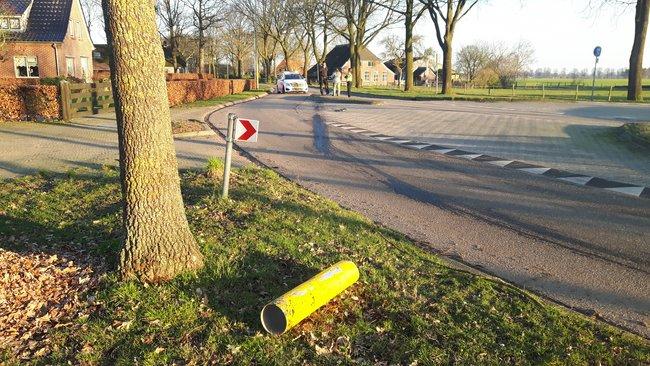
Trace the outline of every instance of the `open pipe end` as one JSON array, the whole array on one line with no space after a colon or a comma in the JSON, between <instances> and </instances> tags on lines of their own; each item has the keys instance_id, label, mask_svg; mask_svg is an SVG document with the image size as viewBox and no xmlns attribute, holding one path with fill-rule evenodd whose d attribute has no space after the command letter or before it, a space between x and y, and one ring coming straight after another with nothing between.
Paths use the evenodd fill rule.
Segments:
<instances>
[{"instance_id":1,"label":"open pipe end","mask_svg":"<svg viewBox=\"0 0 650 366\"><path fill-rule=\"evenodd\" d=\"M268 304L262 309L261 316L261 321L264 328L267 332L274 335L278 335L282 334L286 331L287 325L287 320L285 315L281 309L274 304Z\"/></svg>"}]
</instances>

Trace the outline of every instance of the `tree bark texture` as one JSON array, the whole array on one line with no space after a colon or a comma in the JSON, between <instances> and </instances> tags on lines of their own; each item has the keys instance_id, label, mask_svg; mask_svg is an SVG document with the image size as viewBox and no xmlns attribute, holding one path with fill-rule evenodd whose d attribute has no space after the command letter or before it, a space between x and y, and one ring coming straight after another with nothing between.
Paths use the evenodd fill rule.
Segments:
<instances>
[{"instance_id":1,"label":"tree bark texture","mask_svg":"<svg viewBox=\"0 0 650 366\"><path fill-rule=\"evenodd\" d=\"M453 93L453 83L452 76L453 72L452 67L452 57L453 53L452 48L452 44L451 35L448 40L447 35L445 38L445 43L443 47L443 60L442 85L443 83L442 93L446 95Z\"/></svg>"},{"instance_id":2,"label":"tree bark texture","mask_svg":"<svg viewBox=\"0 0 650 366\"><path fill-rule=\"evenodd\" d=\"M114 0L103 0L103 4L108 42L111 47L112 84L116 107L123 202L123 219L125 230L124 245L120 255L119 270L124 279L135 279L153 283L166 281L181 273L197 270L203 266L203 258L188 225L180 188L180 179L173 140L164 71L164 57L156 24L153 1Z\"/></svg>"},{"instance_id":3,"label":"tree bark texture","mask_svg":"<svg viewBox=\"0 0 650 366\"><path fill-rule=\"evenodd\" d=\"M406 71L405 91L409 91L413 89L414 83L414 67L413 44L413 28L414 6L413 1L406 1L405 24L405 45Z\"/></svg>"},{"instance_id":4,"label":"tree bark texture","mask_svg":"<svg viewBox=\"0 0 650 366\"><path fill-rule=\"evenodd\" d=\"M643 62L645 43L650 13L650 0L637 0L635 20L635 34L633 46L630 58L630 61L627 99L634 101L643 101L642 83L643 75Z\"/></svg>"}]
</instances>

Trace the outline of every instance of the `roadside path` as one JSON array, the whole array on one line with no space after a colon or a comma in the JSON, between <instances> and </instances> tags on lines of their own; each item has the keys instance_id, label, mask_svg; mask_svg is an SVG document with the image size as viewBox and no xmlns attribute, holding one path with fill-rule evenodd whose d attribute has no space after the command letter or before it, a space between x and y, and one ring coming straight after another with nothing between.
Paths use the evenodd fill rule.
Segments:
<instances>
[{"instance_id":1,"label":"roadside path","mask_svg":"<svg viewBox=\"0 0 650 366\"><path fill-rule=\"evenodd\" d=\"M115 114L107 113L76 119L70 123L2 122L0 128L0 178L9 178L46 171L62 173L75 168L99 168L103 165L118 165L118 146ZM200 168L205 167L207 159L214 157L224 157L224 142L217 136L175 138L179 169ZM216 107L188 108L171 108L172 120L181 120L194 119L202 122L206 113L213 111ZM235 164L244 164L246 160L237 155L233 157Z\"/></svg>"}]
</instances>

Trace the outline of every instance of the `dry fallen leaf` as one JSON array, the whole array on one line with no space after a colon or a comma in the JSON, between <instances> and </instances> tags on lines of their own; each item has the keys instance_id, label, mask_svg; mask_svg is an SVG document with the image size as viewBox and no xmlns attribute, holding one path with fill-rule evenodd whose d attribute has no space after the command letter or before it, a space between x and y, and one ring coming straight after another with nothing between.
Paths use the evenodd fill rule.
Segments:
<instances>
[{"instance_id":1,"label":"dry fallen leaf","mask_svg":"<svg viewBox=\"0 0 650 366\"><path fill-rule=\"evenodd\" d=\"M89 307L93 305L82 300L81 293L86 293L97 286L101 269L90 257L79 252L68 253L63 250L51 255L43 254L39 249L38 244L28 242L26 237L0 237L0 241L18 241L31 250L29 252L17 253L0 248L0 323L0 348L10 350L15 356L25 359L45 356L50 352L48 334L51 329L75 326L73 319L85 316L90 312Z\"/></svg>"}]
</instances>

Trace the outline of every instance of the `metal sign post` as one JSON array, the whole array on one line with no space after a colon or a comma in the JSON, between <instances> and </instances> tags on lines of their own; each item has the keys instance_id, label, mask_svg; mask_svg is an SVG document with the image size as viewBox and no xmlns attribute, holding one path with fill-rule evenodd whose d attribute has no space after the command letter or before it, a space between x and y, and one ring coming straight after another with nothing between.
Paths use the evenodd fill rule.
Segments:
<instances>
[{"instance_id":1,"label":"metal sign post","mask_svg":"<svg viewBox=\"0 0 650 366\"><path fill-rule=\"evenodd\" d=\"M593 73L592 88L591 101L594 101L595 95L595 84L597 68L597 65L599 61L599 56L600 58L602 51L602 47L598 46L594 49L593 53L595 57L595 64Z\"/></svg>"},{"instance_id":2,"label":"metal sign post","mask_svg":"<svg viewBox=\"0 0 650 366\"><path fill-rule=\"evenodd\" d=\"M225 162L223 179L222 198L227 198L228 196L231 165L234 134L236 115L232 113L228 113L228 122L226 142Z\"/></svg>"},{"instance_id":3,"label":"metal sign post","mask_svg":"<svg viewBox=\"0 0 650 366\"><path fill-rule=\"evenodd\" d=\"M259 121L247 119L240 119L233 113L228 113L228 123L226 141L226 146L222 193L222 198L227 198L229 190L229 183L231 167L233 143L234 141L241 142L257 142L259 127Z\"/></svg>"}]
</instances>

